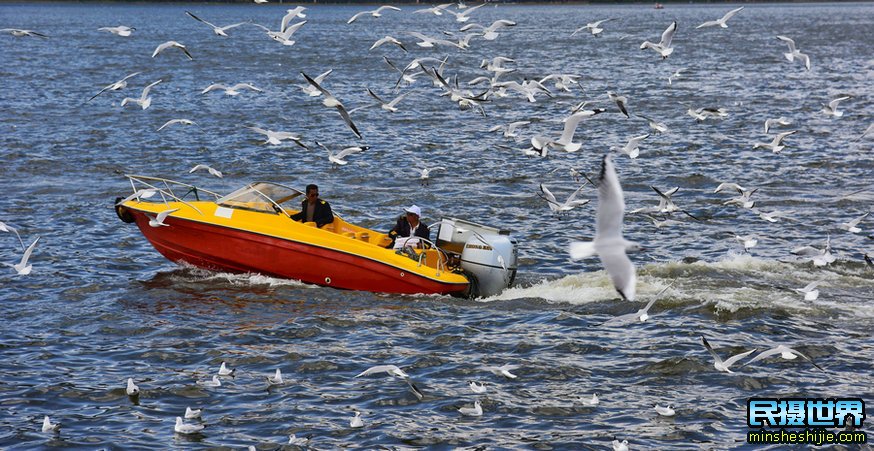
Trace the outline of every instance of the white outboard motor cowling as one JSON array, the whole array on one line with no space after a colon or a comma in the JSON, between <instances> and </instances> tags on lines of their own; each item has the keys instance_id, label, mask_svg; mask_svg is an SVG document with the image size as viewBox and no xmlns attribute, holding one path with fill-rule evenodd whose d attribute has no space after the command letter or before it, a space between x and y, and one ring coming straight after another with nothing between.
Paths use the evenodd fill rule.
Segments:
<instances>
[{"instance_id":1,"label":"white outboard motor cowling","mask_svg":"<svg viewBox=\"0 0 874 451\"><path fill-rule=\"evenodd\" d=\"M472 284L471 297L486 297L498 294L509 286L514 280L517 269L517 261L516 240L504 235L478 235L469 237L461 254L461 268L477 279Z\"/></svg>"}]
</instances>

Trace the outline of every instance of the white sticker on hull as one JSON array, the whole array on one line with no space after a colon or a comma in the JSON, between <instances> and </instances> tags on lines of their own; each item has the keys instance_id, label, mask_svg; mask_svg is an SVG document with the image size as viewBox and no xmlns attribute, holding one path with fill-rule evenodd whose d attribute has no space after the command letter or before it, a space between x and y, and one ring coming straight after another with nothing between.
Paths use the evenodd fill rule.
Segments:
<instances>
[{"instance_id":1,"label":"white sticker on hull","mask_svg":"<svg viewBox=\"0 0 874 451\"><path fill-rule=\"evenodd\" d=\"M216 208L214 215L217 217L227 218L229 219L232 217L233 209L228 208L220 206Z\"/></svg>"}]
</instances>

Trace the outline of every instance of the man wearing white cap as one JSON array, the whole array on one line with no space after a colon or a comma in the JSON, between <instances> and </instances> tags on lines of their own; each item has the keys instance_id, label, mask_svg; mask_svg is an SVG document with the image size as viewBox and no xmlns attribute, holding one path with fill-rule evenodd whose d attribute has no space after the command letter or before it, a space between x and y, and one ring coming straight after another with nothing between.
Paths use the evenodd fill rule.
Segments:
<instances>
[{"instance_id":1,"label":"man wearing white cap","mask_svg":"<svg viewBox=\"0 0 874 451\"><path fill-rule=\"evenodd\" d=\"M418 237L430 240L430 230L420 221L421 211L420 207L413 205L405 209L405 214L399 218L394 228L389 233L389 237L392 238L392 243L385 247L390 248L394 248L396 244L408 245L418 244L418 239L409 239L397 241L398 238Z\"/></svg>"}]
</instances>

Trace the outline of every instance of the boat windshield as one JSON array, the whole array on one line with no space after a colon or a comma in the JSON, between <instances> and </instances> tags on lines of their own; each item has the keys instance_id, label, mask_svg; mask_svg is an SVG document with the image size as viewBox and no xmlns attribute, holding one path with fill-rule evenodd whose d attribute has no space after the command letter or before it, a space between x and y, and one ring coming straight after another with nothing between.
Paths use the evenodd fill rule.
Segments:
<instances>
[{"instance_id":1,"label":"boat windshield","mask_svg":"<svg viewBox=\"0 0 874 451\"><path fill-rule=\"evenodd\" d=\"M303 195L301 191L282 185L270 182L254 182L227 195L217 200L216 203L221 206L231 208L235 208L270 213L279 212L277 206L284 210L297 208L289 202Z\"/></svg>"}]
</instances>

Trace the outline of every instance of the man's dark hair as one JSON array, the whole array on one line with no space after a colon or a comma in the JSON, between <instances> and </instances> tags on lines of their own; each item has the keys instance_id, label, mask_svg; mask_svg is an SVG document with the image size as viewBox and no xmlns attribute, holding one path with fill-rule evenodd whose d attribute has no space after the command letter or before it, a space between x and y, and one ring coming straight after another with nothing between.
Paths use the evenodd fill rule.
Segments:
<instances>
[{"instance_id":1,"label":"man's dark hair","mask_svg":"<svg viewBox=\"0 0 874 451\"><path fill-rule=\"evenodd\" d=\"M318 190L318 186L315 184L310 184L306 186L306 194L308 194L313 190Z\"/></svg>"}]
</instances>

